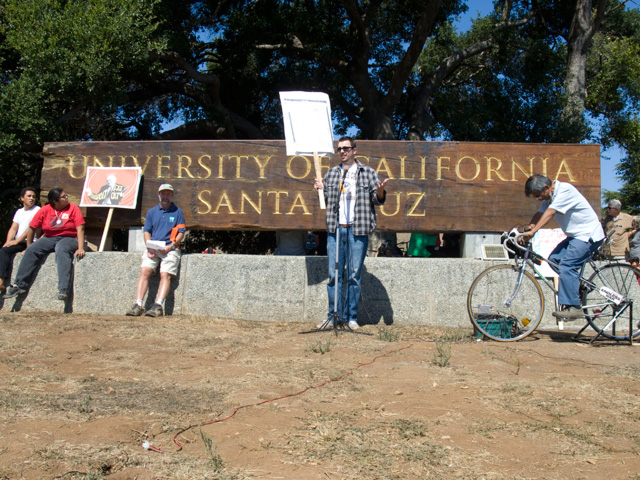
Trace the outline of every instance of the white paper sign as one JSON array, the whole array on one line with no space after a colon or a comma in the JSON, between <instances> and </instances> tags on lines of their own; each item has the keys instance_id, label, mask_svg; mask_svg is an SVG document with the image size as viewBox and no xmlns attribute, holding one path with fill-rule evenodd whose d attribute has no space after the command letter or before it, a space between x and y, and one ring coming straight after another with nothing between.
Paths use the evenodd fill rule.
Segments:
<instances>
[{"instance_id":1,"label":"white paper sign","mask_svg":"<svg viewBox=\"0 0 640 480\"><path fill-rule=\"evenodd\" d=\"M321 155L326 155L334 153L333 138L333 130L331 116L331 110L329 98L326 93L318 92L290 91L288 92L280 92L280 96L283 113L287 155L310 155L315 152Z\"/></svg>"},{"instance_id":2,"label":"white paper sign","mask_svg":"<svg viewBox=\"0 0 640 480\"><path fill-rule=\"evenodd\" d=\"M540 229L532 239L532 250L545 258L547 258L553 250L566 236L560 228L554 229ZM547 263L543 262L542 265L537 267L541 274L545 277L549 278L558 276Z\"/></svg>"}]
</instances>

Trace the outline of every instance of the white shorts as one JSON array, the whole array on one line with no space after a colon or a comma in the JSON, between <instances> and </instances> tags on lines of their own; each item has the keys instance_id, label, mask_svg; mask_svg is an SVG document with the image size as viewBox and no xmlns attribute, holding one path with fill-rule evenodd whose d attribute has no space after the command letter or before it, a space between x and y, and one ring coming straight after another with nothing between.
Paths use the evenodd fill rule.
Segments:
<instances>
[{"instance_id":1,"label":"white shorts","mask_svg":"<svg viewBox=\"0 0 640 480\"><path fill-rule=\"evenodd\" d=\"M160 272L166 272L173 276L177 274L179 268L181 255L180 250L171 250L163 259L157 256L152 258L148 257L146 249L142 255L142 267L151 268L155 273L159 264L160 266Z\"/></svg>"}]
</instances>

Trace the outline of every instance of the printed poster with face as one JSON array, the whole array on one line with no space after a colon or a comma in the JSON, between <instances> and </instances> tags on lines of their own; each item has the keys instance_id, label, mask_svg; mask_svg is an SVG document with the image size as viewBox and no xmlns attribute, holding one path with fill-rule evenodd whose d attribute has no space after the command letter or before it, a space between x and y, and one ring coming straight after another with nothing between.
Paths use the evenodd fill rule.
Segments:
<instances>
[{"instance_id":1,"label":"printed poster with face","mask_svg":"<svg viewBox=\"0 0 640 480\"><path fill-rule=\"evenodd\" d=\"M88 167L82 192L80 204L81 207L97 207L120 208L135 209L137 200L139 187L142 171L140 167Z\"/></svg>"}]
</instances>

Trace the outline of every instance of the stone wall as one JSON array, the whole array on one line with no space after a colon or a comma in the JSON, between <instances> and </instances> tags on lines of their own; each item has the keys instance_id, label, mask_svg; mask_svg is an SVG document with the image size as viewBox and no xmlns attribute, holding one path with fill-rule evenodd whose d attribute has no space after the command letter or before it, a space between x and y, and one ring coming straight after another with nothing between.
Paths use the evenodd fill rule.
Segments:
<instances>
[{"instance_id":1,"label":"stone wall","mask_svg":"<svg viewBox=\"0 0 640 480\"><path fill-rule=\"evenodd\" d=\"M328 269L326 257L299 257L183 254L179 275L172 281L171 290L165 306L165 314L205 316L248 320L320 322L326 318ZM359 313L359 322L363 324L409 324L443 326L471 326L466 310L466 296L474 277L494 262L469 259L367 258L364 265L362 298ZM122 315L133 305L140 266L141 253L89 252L84 259L76 263L73 293L66 303L57 300L57 277L54 255L49 255L28 294L3 301L2 310L47 311ZM542 326L556 326L550 314L554 302L550 290L543 287L547 309ZM147 307L153 300L158 287L158 276L151 279ZM14 267L14 276L20 259L18 254Z\"/></svg>"}]
</instances>

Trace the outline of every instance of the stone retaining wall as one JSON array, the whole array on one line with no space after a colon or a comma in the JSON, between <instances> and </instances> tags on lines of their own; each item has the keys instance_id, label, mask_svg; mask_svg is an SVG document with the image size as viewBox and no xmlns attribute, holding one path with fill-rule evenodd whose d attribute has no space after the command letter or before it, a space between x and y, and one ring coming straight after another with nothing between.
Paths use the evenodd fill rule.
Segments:
<instances>
[{"instance_id":1,"label":"stone retaining wall","mask_svg":"<svg viewBox=\"0 0 640 480\"><path fill-rule=\"evenodd\" d=\"M327 257L301 257L189 254L182 257L179 275L172 281L171 290L165 306L165 314L206 316L249 320L321 322L327 316ZM383 258L367 257L364 265L362 298L359 313L359 322L371 324L409 324L443 326L470 326L466 309L466 296L474 277L494 262L468 259ZM50 254L27 295L3 301L2 310L49 311L121 315L135 302L135 292L140 266L141 253L91 252L76 264L73 294L66 303L57 300L57 277L54 256ZM542 326L556 326L550 314L553 301L550 291L543 286L547 311ZM147 307L153 300L158 287L158 276L151 279ZM15 276L20 259L18 254L13 271Z\"/></svg>"}]
</instances>

